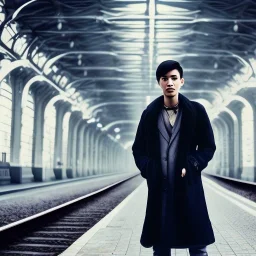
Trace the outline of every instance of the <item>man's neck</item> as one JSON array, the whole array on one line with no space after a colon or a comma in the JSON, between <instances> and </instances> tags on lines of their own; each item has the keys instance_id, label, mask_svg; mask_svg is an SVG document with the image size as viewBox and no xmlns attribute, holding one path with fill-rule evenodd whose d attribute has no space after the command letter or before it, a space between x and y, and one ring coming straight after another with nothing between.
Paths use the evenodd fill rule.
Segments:
<instances>
[{"instance_id":1,"label":"man's neck","mask_svg":"<svg viewBox=\"0 0 256 256\"><path fill-rule=\"evenodd\" d=\"M174 97L166 97L164 94L164 105L167 107L172 107L178 104L178 95L177 95Z\"/></svg>"}]
</instances>

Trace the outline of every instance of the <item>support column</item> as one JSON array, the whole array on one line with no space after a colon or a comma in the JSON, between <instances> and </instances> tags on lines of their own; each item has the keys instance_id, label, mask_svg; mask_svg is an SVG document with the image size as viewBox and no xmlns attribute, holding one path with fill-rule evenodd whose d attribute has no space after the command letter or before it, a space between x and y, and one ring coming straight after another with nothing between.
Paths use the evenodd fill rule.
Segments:
<instances>
[{"instance_id":1,"label":"support column","mask_svg":"<svg viewBox=\"0 0 256 256\"><path fill-rule=\"evenodd\" d=\"M47 90L43 95L39 90L35 92L35 107L34 116L37 118L34 118L34 141L32 159L33 166L32 168L32 172L34 176L34 180L37 181L44 181L45 179L45 174L43 171L43 165L42 161L43 155L43 146L44 124L44 113L46 105L50 98L51 92Z\"/></svg>"},{"instance_id":2,"label":"support column","mask_svg":"<svg viewBox=\"0 0 256 256\"><path fill-rule=\"evenodd\" d=\"M83 146L84 138L84 131L86 127L86 124L84 120L83 119L78 127L77 134L78 134L77 139L77 176L79 177L84 176L83 164L84 144Z\"/></svg>"},{"instance_id":3,"label":"support column","mask_svg":"<svg viewBox=\"0 0 256 256\"><path fill-rule=\"evenodd\" d=\"M57 102L56 105L56 122L55 141L55 146L54 153L55 151L54 160L54 170L55 178L58 179L63 179L66 175L62 167L63 165L63 140L63 120L64 116L67 111L67 107L64 107L62 102Z\"/></svg>"},{"instance_id":4,"label":"support column","mask_svg":"<svg viewBox=\"0 0 256 256\"><path fill-rule=\"evenodd\" d=\"M13 95L12 102L13 102L12 107L12 115L11 136L10 161L10 169L11 183L22 183L22 168L20 164L20 150L21 144L20 146L21 138L21 121L22 111L21 106L22 92L23 90L20 79L18 79L13 75L12 74L10 81L11 81L12 91L12 97Z\"/></svg>"}]
</instances>

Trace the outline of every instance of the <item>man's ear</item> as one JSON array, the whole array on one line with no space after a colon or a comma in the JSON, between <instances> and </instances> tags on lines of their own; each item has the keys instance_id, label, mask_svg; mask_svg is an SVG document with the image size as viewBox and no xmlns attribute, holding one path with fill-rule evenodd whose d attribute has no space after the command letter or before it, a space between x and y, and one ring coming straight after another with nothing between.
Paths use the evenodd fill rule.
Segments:
<instances>
[{"instance_id":1,"label":"man's ear","mask_svg":"<svg viewBox=\"0 0 256 256\"><path fill-rule=\"evenodd\" d=\"M184 85L185 80L183 79L185 78L181 78L181 81L182 85L180 86Z\"/></svg>"}]
</instances>

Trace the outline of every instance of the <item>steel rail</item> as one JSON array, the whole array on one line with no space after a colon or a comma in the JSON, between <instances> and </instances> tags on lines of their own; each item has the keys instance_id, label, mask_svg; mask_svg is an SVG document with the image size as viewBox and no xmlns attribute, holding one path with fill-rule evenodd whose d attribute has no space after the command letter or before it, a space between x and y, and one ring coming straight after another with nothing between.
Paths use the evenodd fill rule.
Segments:
<instances>
[{"instance_id":1,"label":"steel rail","mask_svg":"<svg viewBox=\"0 0 256 256\"><path fill-rule=\"evenodd\" d=\"M65 207L73 204L86 198L88 198L99 193L108 189L115 186L116 185L128 180L140 174L138 173L137 173L127 177L129 178L121 179L121 180L109 185L90 193L72 200L57 206L56 206L44 211L25 218L6 225L1 227L0 228L0 232L8 230L21 224L22 224L26 223L30 221L46 215L60 209L65 208Z\"/></svg>"}]
</instances>

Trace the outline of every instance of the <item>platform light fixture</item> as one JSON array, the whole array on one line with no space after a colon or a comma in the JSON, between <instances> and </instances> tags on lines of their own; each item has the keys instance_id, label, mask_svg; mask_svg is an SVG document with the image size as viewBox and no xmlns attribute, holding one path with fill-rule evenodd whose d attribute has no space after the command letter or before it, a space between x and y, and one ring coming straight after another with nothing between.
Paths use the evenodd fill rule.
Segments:
<instances>
[{"instance_id":1,"label":"platform light fixture","mask_svg":"<svg viewBox=\"0 0 256 256\"><path fill-rule=\"evenodd\" d=\"M233 27L234 32L237 32L238 30L238 25L235 21L235 23Z\"/></svg>"},{"instance_id":2,"label":"platform light fixture","mask_svg":"<svg viewBox=\"0 0 256 256\"><path fill-rule=\"evenodd\" d=\"M120 132L120 128L118 127L117 127L114 129L115 133L119 133Z\"/></svg>"},{"instance_id":3,"label":"platform light fixture","mask_svg":"<svg viewBox=\"0 0 256 256\"><path fill-rule=\"evenodd\" d=\"M61 30L62 28L62 23L59 19L57 26L58 30Z\"/></svg>"},{"instance_id":4,"label":"platform light fixture","mask_svg":"<svg viewBox=\"0 0 256 256\"><path fill-rule=\"evenodd\" d=\"M73 42L75 41L71 41L70 44L70 48L73 48L75 43Z\"/></svg>"}]
</instances>

